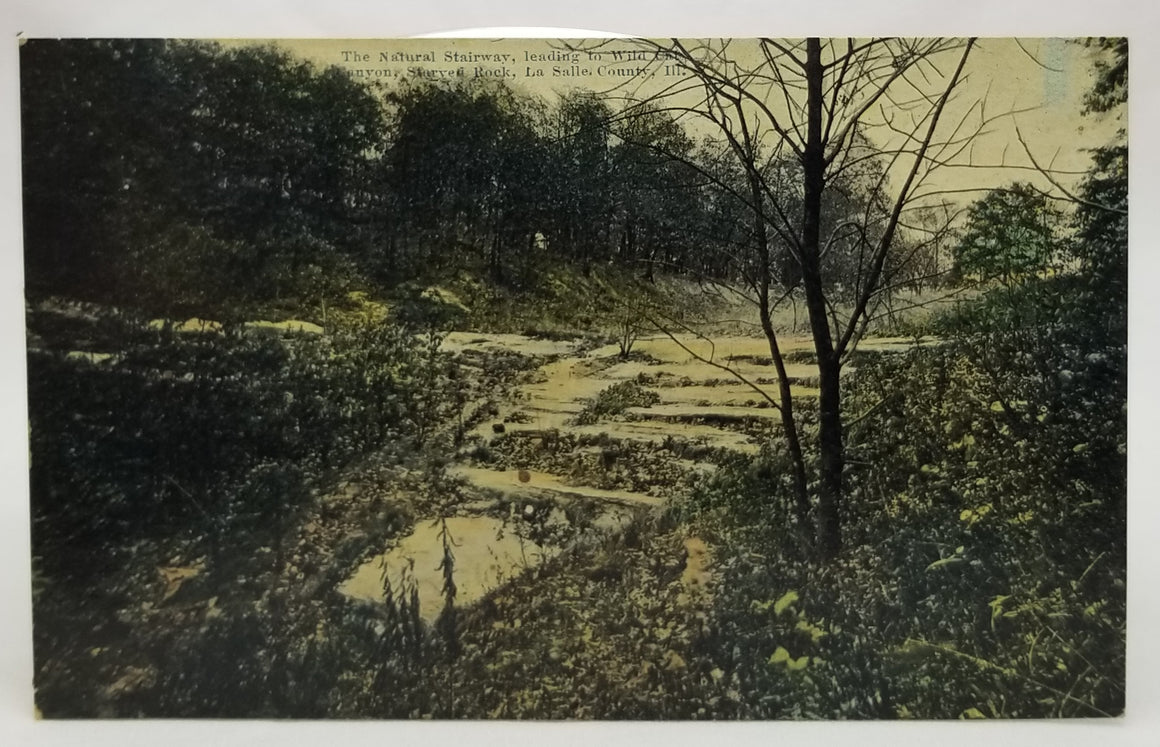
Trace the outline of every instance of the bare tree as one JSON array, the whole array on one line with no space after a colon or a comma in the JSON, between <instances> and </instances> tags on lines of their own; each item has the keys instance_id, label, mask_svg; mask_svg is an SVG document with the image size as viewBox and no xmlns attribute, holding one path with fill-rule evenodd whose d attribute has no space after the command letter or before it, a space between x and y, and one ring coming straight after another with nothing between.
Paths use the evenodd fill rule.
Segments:
<instances>
[{"instance_id":1,"label":"bare tree","mask_svg":"<svg viewBox=\"0 0 1160 747\"><path fill-rule=\"evenodd\" d=\"M841 369L883 304L904 277L905 257L897 257L909 217L928 207L935 189L922 187L932 172L963 154L985 123L981 105L949 105L965 77L964 69L975 40L835 39L798 40L640 41L665 72L666 85L657 93L655 84L620 87L630 117L634 101L679 117L707 122L744 172L743 185L716 182L745 205L752 224L741 281L756 309L780 380L776 401L792 466L796 512L801 525L813 521L815 548L822 559L834 558L842 544L840 517L845 459L840 381ZM819 379L816 488L810 482L811 463L805 455L773 311L796 291L804 297ZM864 196L838 215L826 213L834 191L856 179Z\"/></svg>"}]
</instances>

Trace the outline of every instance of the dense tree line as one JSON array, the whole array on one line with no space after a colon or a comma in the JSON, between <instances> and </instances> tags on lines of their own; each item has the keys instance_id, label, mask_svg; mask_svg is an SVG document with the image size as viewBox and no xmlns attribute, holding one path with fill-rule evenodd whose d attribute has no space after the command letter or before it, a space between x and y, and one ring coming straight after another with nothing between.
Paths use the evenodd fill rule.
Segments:
<instances>
[{"instance_id":1,"label":"dense tree line","mask_svg":"<svg viewBox=\"0 0 1160 747\"><path fill-rule=\"evenodd\" d=\"M704 242L727 243L733 213L728 192L704 177L712 153L696 145L671 115L654 109L616 112L595 95L574 91L550 103L499 85L407 82L385 93L356 82L338 68L320 69L272 47L224 48L213 43L148 40L32 40L22 47L22 102L28 289L152 308L194 311L225 302L311 301L367 282L384 288L466 269L500 283L522 286L548 265L571 262L584 270L615 262L651 278L655 267L700 273L714 266Z\"/></svg>"},{"instance_id":2,"label":"dense tree line","mask_svg":"<svg viewBox=\"0 0 1160 747\"><path fill-rule=\"evenodd\" d=\"M27 274L29 289L174 307L227 296L242 299L300 291L291 284L309 282L309 267L331 267L356 248L358 238L344 224L355 209L352 192L365 181L369 152L381 141L384 126L377 100L337 70L318 71L268 47L224 51L210 45L147 41L36 41L22 48L22 100Z\"/></svg>"},{"instance_id":3,"label":"dense tree line","mask_svg":"<svg viewBox=\"0 0 1160 747\"><path fill-rule=\"evenodd\" d=\"M164 310L195 312L227 302L314 302L367 283L385 289L410 280L429 281L463 270L508 286L525 287L546 268L567 262L586 272L611 263L649 279L659 270L737 280L756 271L740 249L752 243L753 222L747 219L748 177L719 141L697 142L671 110L643 102L617 110L597 94L574 90L550 102L494 83L439 84L408 80L386 92L355 81L338 68L320 69L273 47L223 47L212 43L152 40L31 40L22 47L22 106L28 289ZM827 195L827 231L865 210L877 174L851 167ZM788 213L800 210L793 160L774 157L762 168ZM839 266L857 252L858 238L846 231L825 260ZM798 281L785 246L777 257L779 279L788 289Z\"/></svg>"}]
</instances>

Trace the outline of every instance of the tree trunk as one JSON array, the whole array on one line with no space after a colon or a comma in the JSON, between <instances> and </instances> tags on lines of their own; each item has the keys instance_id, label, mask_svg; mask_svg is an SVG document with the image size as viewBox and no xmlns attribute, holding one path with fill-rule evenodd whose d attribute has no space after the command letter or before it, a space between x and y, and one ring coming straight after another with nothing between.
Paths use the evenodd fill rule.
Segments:
<instances>
[{"instance_id":1,"label":"tree trunk","mask_svg":"<svg viewBox=\"0 0 1160 747\"><path fill-rule=\"evenodd\" d=\"M781 405L781 421L792 462L794 503L800 530L808 535L809 507L808 482L805 467L805 460L793 415L793 405L791 389L776 334L770 316L768 299L769 283L765 281L762 288L759 313L762 327L769 344L772 358L778 375L779 397Z\"/></svg>"},{"instance_id":2,"label":"tree trunk","mask_svg":"<svg viewBox=\"0 0 1160 747\"><path fill-rule=\"evenodd\" d=\"M748 172L750 196L754 206L754 239L761 262L761 275L757 282L759 315L762 329L767 339L778 377L781 422L792 463L794 507L800 530L808 537L809 515L809 496L805 460L793 415L793 403L791 390L776 333L772 323L770 306L771 266L767 227L763 207L763 200L759 176L751 167Z\"/></svg>"},{"instance_id":3,"label":"tree trunk","mask_svg":"<svg viewBox=\"0 0 1160 747\"><path fill-rule=\"evenodd\" d=\"M500 232L497 227L492 234L489 251L488 265L493 282L500 284L504 281L501 259L501 241Z\"/></svg>"},{"instance_id":4,"label":"tree trunk","mask_svg":"<svg viewBox=\"0 0 1160 747\"><path fill-rule=\"evenodd\" d=\"M802 235L802 279L819 373L819 429L820 481L817 512L817 549L822 560L832 559L841 548L841 530L839 518L843 464L843 445L839 377L841 364L834 350L820 270L820 231L822 195L825 185L825 156L822 143L823 87L823 70L820 39L810 37L807 41L805 73L807 81L807 140L802 156L804 187Z\"/></svg>"}]
</instances>

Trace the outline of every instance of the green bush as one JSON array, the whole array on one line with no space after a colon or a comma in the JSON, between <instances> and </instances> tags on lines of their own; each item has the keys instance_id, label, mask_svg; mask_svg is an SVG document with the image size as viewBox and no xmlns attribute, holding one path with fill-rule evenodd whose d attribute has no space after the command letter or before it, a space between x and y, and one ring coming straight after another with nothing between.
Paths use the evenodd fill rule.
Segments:
<instances>
[{"instance_id":1,"label":"green bush","mask_svg":"<svg viewBox=\"0 0 1160 747\"><path fill-rule=\"evenodd\" d=\"M435 426L454 402L451 365L405 330L389 325L336 330L331 336L305 334L281 338L228 329L223 333L190 334L146 329L132 319L106 316L92 326L103 345L123 344L100 351L114 356L98 364L63 354L70 341L56 340L55 349L32 350L29 356L32 505L37 544L60 544L51 552L40 546L37 552L47 563L76 559L76 571L87 565L80 547L109 547L126 538L203 530L210 535L258 525L299 502L310 481L370 450L390 443L406 449Z\"/></svg>"},{"instance_id":2,"label":"green bush","mask_svg":"<svg viewBox=\"0 0 1160 747\"><path fill-rule=\"evenodd\" d=\"M796 553L785 466L774 447L755 462L724 467L684 503L688 517L716 538L720 578L706 657L739 685L735 715L750 718L871 718L1084 717L1122 714L1124 703L1126 615L1126 352L1116 305L1090 306L1090 288L1082 277L1059 276L993 290L937 320L941 342L904 353L863 356L847 388L844 407L851 415L843 522L847 547L834 563L821 566Z\"/></svg>"},{"instance_id":3,"label":"green bush","mask_svg":"<svg viewBox=\"0 0 1160 747\"><path fill-rule=\"evenodd\" d=\"M598 393L596 397L588 401L582 411L577 415L575 422L580 425L596 423L600 418L622 414L629 407L649 407L660 402L660 396L656 392L646 389L635 381L627 380L612 385Z\"/></svg>"}]
</instances>

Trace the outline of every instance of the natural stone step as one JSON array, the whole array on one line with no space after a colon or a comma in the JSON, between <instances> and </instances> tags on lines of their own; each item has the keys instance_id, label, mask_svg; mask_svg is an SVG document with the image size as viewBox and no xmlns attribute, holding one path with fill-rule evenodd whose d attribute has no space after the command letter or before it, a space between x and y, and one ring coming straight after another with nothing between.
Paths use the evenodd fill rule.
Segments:
<instances>
[{"instance_id":1,"label":"natural stone step","mask_svg":"<svg viewBox=\"0 0 1160 747\"><path fill-rule=\"evenodd\" d=\"M585 486L565 485L558 476L548 473L525 470L499 471L458 465L449 469L449 474L462 478L476 487L500 492L510 496L548 496L569 498L583 498L628 505L660 506L662 499L644 494L618 490L607 490Z\"/></svg>"}]
</instances>

